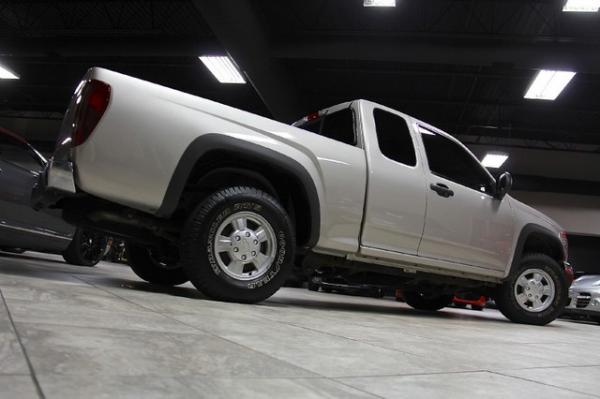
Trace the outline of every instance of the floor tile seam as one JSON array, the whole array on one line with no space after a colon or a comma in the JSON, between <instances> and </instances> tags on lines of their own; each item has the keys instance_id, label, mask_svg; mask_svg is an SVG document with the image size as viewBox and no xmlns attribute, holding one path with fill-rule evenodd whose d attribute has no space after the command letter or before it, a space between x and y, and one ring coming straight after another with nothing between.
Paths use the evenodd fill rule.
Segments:
<instances>
[{"instance_id":1,"label":"floor tile seam","mask_svg":"<svg viewBox=\"0 0 600 399\"><path fill-rule=\"evenodd\" d=\"M600 398L599 395L592 394L584 392L547 383L523 377L506 374L497 371L487 370L491 373L509 378L512 378L537 384L572 393L574 393L586 396L593 398Z\"/></svg>"},{"instance_id":2,"label":"floor tile seam","mask_svg":"<svg viewBox=\"0 0 600 399\"><path fill-rule=\"evenodd\" d=\"M122 300L133 304L139 307L146 309L151 312L155 313L167 319L206 334L247 350L286 364L290 366L322 378L330 378L320 374L289 362L262 351L260 351L214 333L208 330L203 329L180 320L170 315L159 312L155 309L149 308L130 300L102 287L81 279L86 283L110 294Z\"/></svg>"},{"instance_id":3,"label":"floor tile seam","mask_svg":"<svg viewBox=\"0 0 600 399\"><path fill-rule=\"evenodd\" d=\"M34 368L22 339L13 319L10 309L7 302L1 289L0 290L0 298L7 313L8 318L11 325L25 361L29 370L29 375L34 385L36 392L40 399L44 399L45 397Z\"/></svg>"}]
</instances>

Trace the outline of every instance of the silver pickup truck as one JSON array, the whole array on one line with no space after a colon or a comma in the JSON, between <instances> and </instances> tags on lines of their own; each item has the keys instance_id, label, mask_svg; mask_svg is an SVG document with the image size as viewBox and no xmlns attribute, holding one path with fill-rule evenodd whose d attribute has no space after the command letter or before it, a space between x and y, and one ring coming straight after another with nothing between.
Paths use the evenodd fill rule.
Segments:
<instances>
[{"instance_id":1,"label":"silver pickup truck","mask_svg":"<svg viewBox=\"0 0 600 399\"><path fill-rule=\"evenodd\" d=\"M274 294L294 270L309 274L318 267L402 289L407 303L418 309L437 310L449 304L454 292L465 290L493 296L502 312L512 321L542 325L554 320L566 304L568 290L566 233L550 218L507 195L512 179L507 172L496 181L465 146L441 130L388 107L364 100L349 101L310 115L291 126L218 103L104 69L92 67L77 88L64 119L56 151L36 189L36 204L62 208L65 220L126 238L130 243L131 268L141 279L160 284L180 284L188 281L209 297L225 301L259 302Z\"/></svg>"}]
</instances>

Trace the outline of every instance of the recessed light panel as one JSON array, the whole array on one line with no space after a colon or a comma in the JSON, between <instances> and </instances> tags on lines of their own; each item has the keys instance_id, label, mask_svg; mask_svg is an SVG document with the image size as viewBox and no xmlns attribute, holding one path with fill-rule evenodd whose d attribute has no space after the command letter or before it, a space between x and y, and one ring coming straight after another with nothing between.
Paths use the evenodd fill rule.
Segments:
<instances>
[{"instance_id":1,"label":"recessed light panel","mask_svg":"<svg viewBox=\"0 0 600 399\"><path fill-rule=\"evenodd\" d=\"M576 72L548 70L540 70L523 98L530 99L551 100L555 100L575 75Z\"/></svg>"},{"instance_id":2,"label":"recessed light panel","mask_svg":"<svg viewBox=\"0 0 600 399\"><path fill-rule=\"evenodd\" d=\"M366 7L395 7L396 5L396 0L364 0L363 4L365 8Z\"/></svg>"},{"instance_id":3,"label":"recessed light panel","mask_svg":"<svg viewBox=\"0 0 600 399\"><path fill-rule=\"evenodd\" d=\"M220 83L233 84L242 84L246 83L245 79L237 68L228 56L200 56L199 58Z\"/></svg>"},{"instance_id":4,"label":"recessed light panel","mask_svg":"<svg viewBox=\"0 0 600 399\"><path fill-rule=\"evenodd\" d=\"M482 165L487 168L498 168L502 166L508 158L508 154L496 153L487 153L481 162Z\"/></svg>"},{"instance_id":5,"label":"recessed light panel","mask_svg":"<svg viewBox=\"0 0 600 399\"><path fill-rule=\"evenodd\" d=\"M19 77L12 72L1 65L0 66L0 79L19 79Z\"/></svg>"},{"instance_id":6,"label":"recessed light panel","mask_svg":"<svg viewBox=\"0 0 600 399\"><path fill-rule=\"evenodd\" d=\"M568 0L565 4L563 8L563 12L597 12L600 8L600 0Z\"/></svg>"}]
</instances>

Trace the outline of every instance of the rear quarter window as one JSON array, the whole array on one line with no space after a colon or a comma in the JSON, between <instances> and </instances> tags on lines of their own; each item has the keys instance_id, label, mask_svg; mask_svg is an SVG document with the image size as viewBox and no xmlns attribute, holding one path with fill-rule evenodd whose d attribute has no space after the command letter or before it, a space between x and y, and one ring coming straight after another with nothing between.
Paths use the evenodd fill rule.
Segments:
<instances>
[{"instance_id":1,"label":"rear quarter window","mask_svg":"<svg viewBox=\"0 0 600 399\"><path fill-rule=\"evenodd\" d=\"M353 112L350 108L346 108L332 113L328 113L319 118L308 121L298 127L343 143L355 146L357 143L354 121L354 116Z\"/></svg>"}]
</instances>

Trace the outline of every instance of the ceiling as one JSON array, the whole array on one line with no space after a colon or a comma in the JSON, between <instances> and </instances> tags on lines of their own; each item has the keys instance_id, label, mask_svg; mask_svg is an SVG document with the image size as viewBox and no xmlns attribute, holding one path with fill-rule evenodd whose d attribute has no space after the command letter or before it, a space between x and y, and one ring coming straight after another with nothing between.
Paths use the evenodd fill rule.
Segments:
<instances>
[{"instance_id":1,"label":"ceiling","mask_svg":"<svg viewBox=\"0 0 600 399\"><path fill-rule=\"evenodd\" d=\"M396 8L363 8L362 0L246 1L227 0L123 1L20 1L0 2L0 61L21 76L18 81L0 81L0 121L37 120L34 126L48 126L47 135L30 132L40 144L54 140L51 126L55 126L81 76L89 66L102 66L287 122L317 109L355 98L366 98L391 106L442 128L471 145L548 150L553 154L562 152L600 154L600 44L600 14L561 13L564 1L516 0L397 0ZM525 100L522 96L539 68L575 70L577 75L555 102ZM220 85L198 60L197 55L228 52L249 77L249 85ZM578 180L575 168L571 180Z\"/></svg>"}]
</instances>

